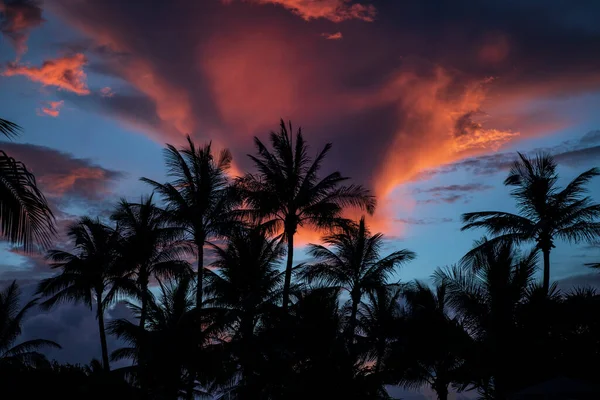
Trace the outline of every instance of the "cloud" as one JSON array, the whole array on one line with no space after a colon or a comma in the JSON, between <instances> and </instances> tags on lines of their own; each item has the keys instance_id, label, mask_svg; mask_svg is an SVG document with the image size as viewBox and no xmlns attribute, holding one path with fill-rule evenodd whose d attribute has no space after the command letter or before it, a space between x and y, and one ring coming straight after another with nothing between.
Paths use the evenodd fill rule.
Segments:
<instances>
[{"instance_id":1,"label":"cloud","mask_svg":"<svg viewBox=\"0 0 600 400\"><path fill-rule=\"evenodd\" d=\"M57 202L65 202L75 199L80 199L88 201L99 201L111 193L112 184L124 174L120 172L101 167L86 159L76 158L71 155L48 147L30 144L22 144L3 142L1 147L13 157L25 163L30 171L34 173L37 181L46 196Z\"/></svg>"},{"instance_id":2,"label":"cloud","mask_svg":"<svg viewBox=\"0 0 600 400\"><path fill-rule=\"evenodd\" d=\"M339 32L333 33L322 33L321 36L329 40L338 40L343 39L343 37L342 33L338 31Z\"/></svg>"},{"instance_id":3,"label":"cloud","mask_svg":"<svg viewBox=\"0 0 600 400\"><path fill-rule=\"evenodd\" d=\"M574 124L559 111L565 99L600 88L600 58L594 50L600 43L599 37L564 20L573 7L566 5L559 11L529 3L527 7L514 3L502 8L498 2L487 2L475 8L435 0L435 7L426 7L422 1L372 3L377 9L377 21L370 25L357 20L344 22L344 40L332 46L320 36L329 22L342 17L330 17L331 12L357 3L336 1L232 1L228 7L215 2L187 2L179 8L157 1L142 9L134 2L105 3L101 1L55 0L51 10L89 38L94 56L90 68L128 82L131 90L109 99L90 96L78 99L80 104L138 127L156 141L180 143L188 132L199 141L211 140L220 147L231 147L238 170L252 167L246 157L254 134L265 139L281 117L302 125L313 150L330 141L334 146L324 168L335 168L374 189L382 203L397 185L416 179L426 170L434 170L476 157L487 156L512 142L552 132ZM471 167L489 171L499 166L488 159ZM283 6L303 18L277 10ZM547 37L562 37L561 42L551 43Z\"/></svg>"},{"instance_id":4,"label":"cloud","mask_svg":"<svg viewBox=\"0 0 600 400\"><path fill-rule=\"evenodd\" d=\"M73 92L80 95L86 95L90 93L86 81L86 75L83 68L87 61L83 54L77 52L77 54L66 56L44 61L41 67L27 66L14 63L9 63L2 75L7 76L14 76L21 75L26 77L35 82L42 83L43 86L53 86L59 89Z\"/></svg>"},{"instance_id":5,"label":"cloud","mask_svg":"<svg viewBox=\"0 0 600 400\"><path fill-rule=\"evenodd\" d=\"M348 20L355 19L372 22L377 14L376 8L372 5L366 5L355 2L351 0L321 0L317 1L311 0L244 0L253 3L266 5L267 4L279 5L289 10L293 13L308 21L315 19L326 19L336 23ZM234 0L224 0L224 3L232 3Z\"/></svg>"},{"instance_id":6,"label":"cloud","mask_svg":"<svg viewBox=\"0 0 600 400\"><path fill-rule=\"evenodd\" d=\"M113 97L115 93L114 92L110 87L103 87L100 91L101 96L104 97Z\"/></svg>"},{"instance_id":7,"label":"cloud","mask_svg":"<svg viewBox=\"0 0 600 400\"><path fill-rule=\"evenodd\" d=\"M64 104L64 103L63 99L59 101L49 101L44 103L46 104L39 109L38 110L38 115L47 115L55 118L59 116L60 112L60 110Z\"/></svg>"},{"instance_id":8,"label":"cloud","mask_svg":"<svg viewBox=\"0 0 600 400\"><path fill-rule=\"evenodd\" d=\"M440 186L424 189L415 189L413 193L420 194L429 194L433 198L421 199L416 200L418 204L436 204L443 203L452 204L462 200L462 201L466 203L471 200L469 194L472 193L492 189L493 186L477 183L470 184L462 184L464 185L457 184L444 186Z\"/></svg>"},{"instance_id":9,"label":"cloud","mask_svg":"<svg viewBox=\"0 0 600 400\"><path fill-rule=\"evenodd\" d=\"M0 0L0 32L9 39L15 48L18 58L27 51L27 41L31 30L41 25L45 21L42 17L42 10L37 0Z\"/></svg>"}]
</instances>

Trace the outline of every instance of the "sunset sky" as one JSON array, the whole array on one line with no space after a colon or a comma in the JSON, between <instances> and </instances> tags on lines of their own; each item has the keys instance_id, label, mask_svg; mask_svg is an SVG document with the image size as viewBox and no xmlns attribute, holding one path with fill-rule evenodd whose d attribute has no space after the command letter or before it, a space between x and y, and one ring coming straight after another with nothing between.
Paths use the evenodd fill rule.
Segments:
<instances>
[{"instance_id":1,"label":"sunset sky","mask_svg":"<svg viewBox=\"0 0 600 400\"><path fill-rule=\"evenodd\" d=\"M4 11L0 41L0 116L22 125L24 134L11 143L2 143L1 149L28 164L52 204L63 228L78 214L104 215L119 196L135 199L150 189L138 180L141 175L161 181L165 179L161 150L166 142L181 145L188 133L198 142L213 141L215 146L231 148L236 171L248 170L253 135L265 139L281 118L301 127L314 152L330 141L334 146L325 168L338 170L370 188L378 197L380 207L370 221L374 229L386 233L390 249L405 247L417 252L418 258L398 274L400 279L427 278L435 268L457 262L483 232L460 233L460 215L464 212L490 209L511 211L515 208L502 182L517 151L532 152L542 149L555 154L564 181L600 162L600 1L496 0L485 1L445 0L175 0L171 1L51 0L40 3L0 0L0 11ZM600 259L599 248L559 243L552 257L553 278L585 282L593 278L582 264ZM0 280L36 279L49 273L39 255L27 256L4 244ZM590 184L594 198L600 201L600 179ZM304 242L317 238L304 231Z\"/></svg>"}]
</instances>

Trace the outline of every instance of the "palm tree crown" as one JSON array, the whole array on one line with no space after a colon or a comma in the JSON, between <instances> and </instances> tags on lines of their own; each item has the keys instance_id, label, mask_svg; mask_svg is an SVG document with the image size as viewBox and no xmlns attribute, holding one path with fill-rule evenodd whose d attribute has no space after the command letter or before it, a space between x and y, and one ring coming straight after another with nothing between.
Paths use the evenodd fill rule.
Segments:
<instances>
[{"instance_id":1,"label":"palm tree crown","mask_svg":"<svg viewBox=\"0 0 600 400\"><path fill-rule=\"evenodd\" d=\"M517 201L519 215L500 211L488 211L463 214L462 219L464 223L462 230L482 227L496 237L491 241L508 240L518 243L526 241L534 241L538 250L542 250L544 261L544 275L543 286L547 292L550 285L550 252L554 245L555 239L562 239L571 242L585 241L590 242L600 237L600 204L594 203L590 197L585 195L587 191L585 185L594 177L600 175L600 170L593 168L584 172L574 179L563 189L559 188L556 183L558 178L554 159L549 154L540 154L533 158L529 158L519 152L519 160L515 162L503 184L514 187L511 194Z\"/></svg>"},{"instance_id":2,"label":"palm tree crown","mask_svg":"<svg viewBox=\"0 0 600 400\"><path fill-rule=\"evenodd\" d=\"M44 196L38 187L34 176L22 162L16 160L0 150L0 234L8 239L12 243L24 245L25 251L31 251L35 245L48 247L55 233L54 216ZM18 125L0 118L0 134L10 138L17 136L21 129Z\"/></svg>"},{"instance_id":3,"label":"palm tree crown","mask_svg":"<svg viewBox=\"0 0 600 400\"><path fill-rule=\"evenodd\" d=\"M309 244L309 254L316 259L315 263L306 266L300 275L309 282L316 281L329 286L338 286L347 291L350 295L351 312L349 322L349 333L353 337L358 307L364 294L372 292L386 284L389 277L395 272L397 267L414 259L416 255L411 251L404 249L393 252L383 257L379 256L383 245L383 233L370 234L363 216L358 223L347 222L342 225L339 232L333 233L322 238L325 245Z\"/></svg>"},{"instance_id":4,"label":"palm tree crown","mask_svg":"<svg viewBox=\"0 0 600 400\"><path fill-rule=\"evenodd\" d=\"M26 303L22 308L19 308L19 299L22 292L14 280L13 282L0 292L0 364L36 365L47 361L44 355L38 352L39 349L46 347L61 348L58 344L50 340L40 339L30 340L14 345L21 333L21 326L26 313L37 304L38 299L35 298Z\"/></svg>"},{"instance_id":5,"label":"palm tree crown","mask_svg":"<svg viewBox=\"0 0 600 400\"><path fill-rule=\"evenodd\" d=\"M258 155L249 155L257 169L257 174L248 174L239 180L244 192L246 200L252 211L271 219L269 223L283 233L283 239L288 241L286 272L283 293L283 307L287 310L289 299L293 259L293 239L298 227L305 225L320 228L327 228L339 217L344 207L355 206L365 209L371 214L375 209L375 198L360 185L341 186L348 178L343 176L338 172L333 172L320 179L319 174L323 162L332 147L328 142L312 161L308 154L308 146L303 137L301 128L296 134L293 142L291 122L288 128L281 119L280 131L270 133L271 151L256 136L254 140Z\"/></svg>"},{"instance_id":6,"label":"palm tree crown","mask_svg":"<svg viewBox=\"0 0 600 400\"><path fill-rule=\"evenodd\" d=\"M217 157L213 154L211 144L207 144L202 147L197 147L188 135L188 147L180 149L168 144L165 150L165 159L168 170L168 175L173 181L162 184L147 178L141 180L148 183L163 197L167 204L166 211L175 225L183 226L192 237L198 253L198 260L196 302L197 307L201 307L204 274L204 245L222 234L229 225L228 215L235 205L235 197L226 172L230 168L232 157L228 149L223 149Z\"/></svg>"}]
</instances>

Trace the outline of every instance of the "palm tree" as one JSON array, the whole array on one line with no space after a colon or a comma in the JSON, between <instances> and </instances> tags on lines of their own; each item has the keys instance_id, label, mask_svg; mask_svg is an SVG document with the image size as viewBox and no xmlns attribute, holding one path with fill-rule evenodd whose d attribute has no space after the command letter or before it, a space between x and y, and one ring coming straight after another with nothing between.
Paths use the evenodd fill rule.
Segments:
<instances>
[{"instance_id":1,"label":"palm tree","mask_svg":"<svg viewBox=\"0 0 600 400\"><path fill-rule=\"evenodd\" d=\"M398 325L397 341L393 343L387 361L388 374L392 377L391 383L399 384L405 387L419 387L425 384L429 384L440 400L447 400L450 384L459 382L461 373L465 360L465 351L470 343L469 337L457 319L451 317L446 294L446 283L442 283L433 290L421 282L416 281L405 288L404 293L405 306L403 323Z\"/></svg>"},{"instance_id":2,"label":"palm tree","mask_svg":"<svg viewBox=\"0 0 600 400\"><path fill-rule=\"evenodd\" d=\"M50 250L47 257L51 262L51 268L61 270L60 275L42 280L38 286L36 293L50 297L40 305L48 309L62 302L81 302L91 308L95 301L101 345L103 365L106 371L110 370L104 322L104 311L122 293L134 295L138 294L134 284L128 276L124 276L119 268L120 252L122 244L118 230L105 225L98 220L94 220L88 217L82 217L68 228L68 236L74 242L75 248L74 253L60 250Z\"/></svg>"},{"instance_id":3,"label":"palm tree","mask_svg":"<svg viewBox=\"0 0 600 400\"><path fill-rule=\"evenodd\" d=\"M315 263L307 265L299 275L310 283L316 281L327 286L338 286L350 294L350 317L348 323L348 334L350 338L354 338L358 308L362 298L365 294L374 292L379 288L386 285L388 278L395 273L397 267L414 259L416 255L411 251L404 249L393 252L381 258L380 253L384 242L383 233L371 234L366 225L364 216L358 223L349 222L341 225L339 232L333 233L322 238L325 245L309 244L308 253L315 258Z\"/></svg>"},{"instance_id":4,"label":"palm tree","mask_svg":"<svg viewBox=\"0 0 600 400\"><path fill-rule=\"evenodd\" d=\"M369 359L375 362L375 372L378 373L382 371L383 366L389 347L389 343L397 332L402 316L402 308L399 302L402 291L399 285L380 286L367 294L367 300L360 303L357 315L358 321L357 326L361 334L360 338L364 341L369 353Z\"/></svg>"},{"instance_id":5,"label":"palm tree","mask_svg":"<svg viewBox=\"0 0 600 400\"><path fill-rule=\"evenodd\" d=\"M36 244L44 247L48 247L55 232L54 221L54 216L44 196L38 187L34 176L22 162L17 161L0 150L0 234L14 244L22 244L26 251L31 251ZM0 118L0 134L10 138L17 136L21 129L18 125Z\"/></svg>"},{"instance_id":6,"label":"palm tree","mask_svg":"<svg viewBox=\"0 0 600 400\"><path fill-rule=\"evenodd\" d=\"M108 331L127 342L130 346L115 350L110 357L113 361L131 359L139 363L142 352L144 356L147 391L151 398L177 399L189 390L190 378L196 375L197 369L193 366L200 357L199 352L203 347L205 335L209 333L208 329L201 330L195 319L194 313L195 297L192 288L191 276L184 276L177 279L172 279L166 283L160 282L160 293L158 301L151 299L147 306L147 314L146 329L126 319L119 319L109 322ZM141 312L141 307L129 304L133 311L139 316ZM140 371L133 366L123 368L135 373Z\"/></svg>"},{"instance_id":7,"label":"palm tree","mask_svg":"<svg viewBox=\"0 0 600 400\"><path fill-rule=\"evenodd\" d=\"M165 151L165 159L168 170L168 176L174 179L170 182L162 184L147 178L140 178L145 182L151 185L163 198L167 205L166 211L176 226L183 226L193 239L198 255L196 302L196 307L202 307L202 302L204 271L204 246L223 234L229 225L228 215L236 204L235 197L227 175L232 159L231 153L226 149L222 150L217 158L213 153L210 142L202 147L197 147L188 135L188 147L179 149L167 144Z\"/></svg>"},{"instance_id":8,"label":"palm tree","mask_svg":"<svg viewBox=\"0 0 600 400\"><path fill-rule=\"evenodd\" d=\"M434 282L439 285L445 285L448 304L455 310L465 328L477 341L480 347L477 353L478 360L471 370L471 378L475 380L474 384L485 382L487 377L491 377L496 398L505 398L510 388L510 362L516 358L514 343L517 341L516 328L517 311L521 303L527 297L528 289L532 284L537 262L536 252L532 252L523 257L519 256L513 244L507 241L496 241L489 243L485 238L474 245L481 250L466 258L464 264L445 270L437 270L434 275Z\"/></svg>"},{"instance_id":9,"label":"palm tree","mask_svg":"<svg viewBox=\"0 0 600 400\"><path fill-rule=\"evenodd\" d=\"M258 170L257 174L249 174L238 180L250 210L271 219L269 224L283 233L282 239L287 241L287 257L286 272L283 293L283 309L288 310L293 263L294 236L299 226L307 225L318 228L328 228L338 219L345 206L358 206L370 213L374 213L375 199L360 185L341 186L348 179L338 172L334 172L320 179L319 174L323 162L332 147L329 142L312 161L308 154L308 146L303 137L301 129L297 131L295 145L293 142L291 122L288 129L281 119L280 131L270 133L271 151L255 136L254 140L257 151L257 156L249 155Z\"/></svg>"},{"instance_id":10,"label":"palm tree","mask_svg":"<svg viewBox=\"0 0 600 400\"><path fill-rule=\"evenodd\" d=\"M14 345L21 333L21 326L26 313L37 304L38 299L35 298L26 303L22 308L19 308L19 299L22 293L15 280L10 285L0 292L0 365L37 365L47 361L45 356L37 351L45 347L56 348L61 348L58 344L52 341L43 339L37 339L25 341Z\"/></svg>"},{"instance_id":11,"label":"palm tree","mask_svg":"<svg viewBox=\"0 0 600 400\"><path fill-rule=\"evenodd\" d=\"M129 268L135 273L138 287L141 297L141 307L139 325L143 329L145 325L148 304L152 295L148 288L150 278L168 278L190 274L191 270L189 263L182 259L189 254L191 249L183 239L183 229L169 224L170 216L163 210L153 204L153 195L142 197L140 203L130 203L123 199L110 217L119 225L123 241L123 259L124 267Z\"/></svg>"},{"instance_id":12,"label":"palm tree","mask_svg":"<svg viewBox=\"0 0 600 400\"><path fill-rule=\"evenodd\" d=\"M239 363L241 378L236 383L235 392L238 398L249 399L259 398L263 388L258 383L260 352L257 337L257 329L263 317L271 311L274 303L280 297L283 275L277 268L283 253L283 247L279 239L267 237L265 227L260 226L233 229L224 248L213 246L216 253L216 261L212 264L215 270L207 270L207 294L212 295L207 301L207 305L224 309L227 325L231 327L229 347L233 356Z\"/></svg>"},{"instance_id":13,"label":"palm tree","mask_svg":"<svg viewBox=\"0 0 600 400\"><path fill-rule=\"evenodd\" d=\"M593 168L584 172L574 179L562 190L556 184L558 179L555 160L549 154L539 154L534 158L529 158L519 152L519 160L515 162L504 182L505 185L514 187L511 194L517 201L517 205L520 215L498 211L488 211L463 214L462 219L464 225L461 230L483 227L496 238L486 243L489 245L497 240L510 240L516 243L532 241L543 254L544 269L543 274L543 286L547 293L550 286L550 253L556 239L562 239L570 242L591 241L600 237L600 204L594 203L590 197L584 195L587 191L585 185L594 177L600 174L600 170Z\"/></svg>"}]
</instances>

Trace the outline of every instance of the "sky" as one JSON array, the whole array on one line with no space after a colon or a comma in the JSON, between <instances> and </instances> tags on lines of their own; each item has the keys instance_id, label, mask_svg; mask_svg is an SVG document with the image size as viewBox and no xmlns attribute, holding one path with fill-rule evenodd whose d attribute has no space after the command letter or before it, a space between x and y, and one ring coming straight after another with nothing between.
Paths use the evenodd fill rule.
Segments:
<instances>
[{"instance_id":1,"label":"sky","mask_svg":"<svg viewBox=\"0 0 600 400\"><path fill-rule=\"evenodd\" d=\"M518 150L528 154L546 150L556 156L562 183L600 162L600 28L596 20L600 7L598 1L540 0L492 0L484 2L460 0L180 0L164 1L48 0L44 2L0 0L3 17L0 27L0 116L22 125L24 134L12 142L1 142L0 148L32 169L55 210L61 230L79 215L106 215L118 198L136 199L150 189L138 180L142 176L165 181L162 152L165 142L182 146L188 133L197 143L212 141L216 148L228 147L234 155L233 174L251 170L252 136L266 140L281 118L301 128L314 154L328 141L334 146L323 170L337 170L369 188L378 198L378 210L369 220L372 230L386 234L388 251L405 247L417 252L417 259L398 273L399 280L427 279L437 267L455 263L484 232L460 232L460 214L480 210L515 211L514 204L502 182ZM596 282L582 264L600 259L600 250L595 246L559 243L552 255L552 278L575 283ZM27 255L3 243L0 281L18 280L31 281L49 275L41 255ZM315 233L301 232L297 260L304 259L303 245L319 238ZM590 184L591 195L600 201L600 182Z\"/></svg>"}]
</instances>

